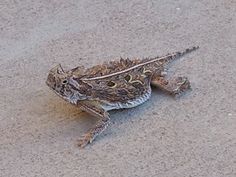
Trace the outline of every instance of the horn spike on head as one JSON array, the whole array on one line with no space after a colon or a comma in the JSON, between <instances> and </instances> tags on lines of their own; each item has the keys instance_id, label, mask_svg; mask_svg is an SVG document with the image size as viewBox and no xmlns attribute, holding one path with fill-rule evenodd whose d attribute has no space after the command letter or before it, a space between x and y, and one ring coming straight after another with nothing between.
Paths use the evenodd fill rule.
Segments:
<instances>
[{"instance_id":1,"label":"horn spike on head","mask_svg":"<svg viewBox=\"0 0 236 177\"><path fill-rule=\"evenodd\" d=\"M62 64L59 64L57 65L53 68L50 70L50 72L58 74L62 74L65 73L61 65Z\"/></svg>"},{"instance_id":2,"label":"horn spike on head","mask_svg":"<svg viewBox=\"0 0 236 177\"><path fill-rule=\"evenodd\" d=\"M64 73L64 71L61 65L62 64L58 64L57 71L58 74L60 74Z\"/></svg>"}]
</instances>

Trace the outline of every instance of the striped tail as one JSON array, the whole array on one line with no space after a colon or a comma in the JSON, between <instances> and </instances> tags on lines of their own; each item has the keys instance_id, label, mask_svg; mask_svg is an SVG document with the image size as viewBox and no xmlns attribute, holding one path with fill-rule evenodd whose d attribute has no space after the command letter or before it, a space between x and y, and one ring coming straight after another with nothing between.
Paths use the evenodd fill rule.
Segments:
<instances>
[{"instance_id":1,"label":"striped tail","mask_svg":"<svg viewBox=\"0 0 236 177\"><path fill-rule=\"evenodd\" d=\"M158 62L161 62L163 64L167 64L174 60L179 58L198 49L199 49L199 46L193 46L195 47L185 49L184 51L172 53L173 54L169 54L163 57L159 58Z\"/></svg>"}]
</instances>

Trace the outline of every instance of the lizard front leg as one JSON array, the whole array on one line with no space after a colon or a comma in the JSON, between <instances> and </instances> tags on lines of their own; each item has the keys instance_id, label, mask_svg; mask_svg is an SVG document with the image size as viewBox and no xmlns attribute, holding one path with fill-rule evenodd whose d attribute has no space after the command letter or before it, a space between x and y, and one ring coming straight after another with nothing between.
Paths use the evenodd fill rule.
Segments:
<instances>
[{"instance_id":1,"label":"lizard front leg","mask_svg":"<svg viewBox=\"0 0 236 177\"><path fill-rule=\"evenodd\" d=\"M99 117L99 119L95 126L92 128L85 134L82 137L79 141L78 145L82 148L86 146L87 144L92 143L92 142L96 137L96 136L100 134L105 130L109 123L110 122L109 113L104 110L99 104L100 103L89 101L83 101L79 103L80 108L88 113L97 117Z\"/></svg>"},{"instance_id":2,"label":"lizard front leg","mask_svg":"<svg viewBox=\"0 0 236 177\"><path fill-rule=\"evenodd\" d=\"M154 75L151 80L151 85L154 86L155 86L168 93L175 96L178 95L183 92L191 88L189 80L185 77L179 77L169 80L168 80L161 76Z\"/></svg>"}]
</instances>

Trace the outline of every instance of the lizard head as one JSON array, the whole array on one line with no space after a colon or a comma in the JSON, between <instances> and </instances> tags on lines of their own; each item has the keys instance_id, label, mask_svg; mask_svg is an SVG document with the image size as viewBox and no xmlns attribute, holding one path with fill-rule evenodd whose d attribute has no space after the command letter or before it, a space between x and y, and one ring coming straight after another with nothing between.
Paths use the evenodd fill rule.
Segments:
<instances>
[{"instance_id":1,"label":"lizard head","mask_svg":"<svg viewBox=\"0 0 236 177\"><path fill-rule=\"evenodd\" d=\"M83 86L83 83L79 82L76 80L74 78L71 72L70 71L66 72L65 72L61 66L62 65L57 65L56 67L52 68L49 72L46 82L47 85L58 95L67 101L68 101L74 104L77 104L78 101L87 99L87 93Z\"/></svg>"}]
</instances>

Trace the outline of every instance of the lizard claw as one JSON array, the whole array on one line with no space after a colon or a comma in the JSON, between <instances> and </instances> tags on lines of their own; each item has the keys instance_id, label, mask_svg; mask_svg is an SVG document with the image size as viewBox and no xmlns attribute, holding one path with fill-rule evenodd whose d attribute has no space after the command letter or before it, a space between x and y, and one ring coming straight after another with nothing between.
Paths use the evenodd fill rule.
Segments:
<instances>
[{"instance_id":1,"label":"lizard claw","mask_svg":"<svg viewBox=\"0 0 236 177\"><path fill-rule=\"evenodd\" d=\"M191 89L191 86L189 80L188 81L187 77L178 77L176 80L176 82L178 86L174 91L173 94L178 97L179 96L184 92L189 89Z\"/></svg>"},{"instance_id":2,"label":"lizard claw","mask_svg":"<svg viewBox=\"0 0 236 177\"><path fill-rule=\"evenodd\" d=\"M94 138L93 137L91 133L88 133L84 135L78 140L78 145L80 148L84 148L84 147L92 142Z\"/></svg>"}]
</instances>

